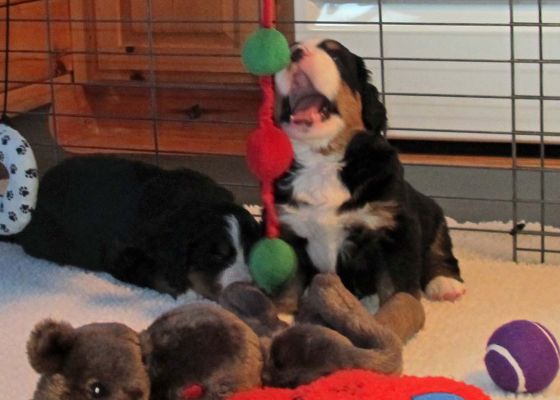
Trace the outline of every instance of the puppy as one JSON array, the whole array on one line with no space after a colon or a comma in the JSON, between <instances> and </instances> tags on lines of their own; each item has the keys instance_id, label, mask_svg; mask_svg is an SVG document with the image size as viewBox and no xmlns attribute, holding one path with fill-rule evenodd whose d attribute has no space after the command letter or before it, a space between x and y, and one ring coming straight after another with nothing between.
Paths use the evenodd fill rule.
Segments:
<instances>
[{"instance_id":1,"label":"puppy","mask_svg":"<svg viewBox=\"0 0 560 400\"><path fill-rule=\"evenodd\" d=\"M296 248L302 269L311 274L318 272L337 272L345 285L358 297L378 293L382 303L396 292L403 291L419 296L423 289L430 299L456 300L465 292L457 261L452 252L452 245L442 210L433 200L415 190L403 177L403 170L396 151L381 134L386 122L386 109L378 99L378 91L369 81L369 73L362 59L334 40L308 40L293 45L290 65L275 76L278 99L276 117L280 125L290 138L294 148L295 160L290 170L276 182L276 200L284 237Z\"/></svg>"},{"instance_id":2,"label":"puppy","mask_svg":"<svg viewBox=\"0 0 560 400\"><path fill-rule=\"evenodd\" d=\"M252 216L242 207L234 203L233 195L208 177L187 169L168 171L149 164L104 156L69 158L47 172L41 182L36 209L28 226L11 240L21 245L28 254L62 264L72 265L95 271L104 271L123 281L176 296L191 288L209 298L216 298L222 288L235 281L250 281L245 259L252 245L258 238L260 229Z\"/></svg>"}]
</instances>

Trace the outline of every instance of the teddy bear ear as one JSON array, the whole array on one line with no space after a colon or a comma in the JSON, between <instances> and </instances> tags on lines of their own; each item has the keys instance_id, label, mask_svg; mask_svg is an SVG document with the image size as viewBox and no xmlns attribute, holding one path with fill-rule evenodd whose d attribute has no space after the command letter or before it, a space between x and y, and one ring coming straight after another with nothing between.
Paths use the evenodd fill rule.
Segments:
<instances>
[{"instance_id":1,"label":"teddy bear ear","mask_svg":"<svg viewBox=\"0 0 560 400\"><path fill-rule=\"evenodd\" d=\"M76 331L71 325L65 322L58 322L50 319L46 319L38 323L31 333L27 343L27 350L29 361L32 367L39 373L51 374L61 372L67 355L71 349L76 337Z\"/></svg>"}]
</instances>

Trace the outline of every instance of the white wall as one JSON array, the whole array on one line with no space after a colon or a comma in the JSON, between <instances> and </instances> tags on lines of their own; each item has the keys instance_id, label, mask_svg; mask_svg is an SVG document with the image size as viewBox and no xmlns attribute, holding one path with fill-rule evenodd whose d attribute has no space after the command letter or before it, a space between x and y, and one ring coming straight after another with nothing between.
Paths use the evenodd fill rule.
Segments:
<instances>
[{"instance_id":1,"label":"white wall","mask_svg":"<svg viewBox=\"0 0 560 400\"><path fill-rule=\"evenodd\" d=\"M402 96L386 95L386 102L389 112L391 137L418 137L430 139L444 138L450 140L509 141L512 128L511 99L499 99ZM384 58L425 58L510 60L510 26L419 26L383 24ZM453 94L483 96L511 96L511 66L509 62L498 63L385 60L385 93ZM296 38L300 40L309 37L327 37L339 40L353 51L364 57L380 58L379 14L377 1L295 0ZM400 22L486 23L509 24L509 0L383 0L383 23ZM544 59L555 60L555 64L544 64L544 95L558 98L544 101L544 132L557 132L546 137L544 141L560 143L560 0L543 0L543 22L559 25L543 27L543 45ZM514 29L515 56L521 59L539 59L539 27L518 27ZM539 96L539 64L515 63L515 81L516 95ZM538 99L517 99L515 105L517 130L540 131L540 105ZM514 22L538 23L537 0L514 0ZM507 132L507 135L446 132L446 133L410 131L401 128ZM373 73L373 82L381 89L381 64L379 60L366 60ZM517 141L540 141L538 136L517 135ZM333 24L328 21L347 22Z\"/></svg>"}]
</instances>

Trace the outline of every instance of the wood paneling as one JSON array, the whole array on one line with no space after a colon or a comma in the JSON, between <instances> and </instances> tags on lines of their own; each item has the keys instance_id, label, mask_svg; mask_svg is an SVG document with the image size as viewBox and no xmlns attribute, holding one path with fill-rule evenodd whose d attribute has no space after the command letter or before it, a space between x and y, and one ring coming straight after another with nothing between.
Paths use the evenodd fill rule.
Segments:
<instances>
[{"instance_id":1,"label":"wood paneling","mask_svg":"<svg viewBox=\"0 0 560 400\"><path fill-rule=\"evenodd\" d=\"M452 155L400 154L400 158L403 163L419 165L459 166L479 167L490 168L513 168L513 160L509 157L478 156ZM541 160L536 157L518 157L515 165L519 168L541 168ZM560 169L560 160L551 158L544 161L544 168L549 169Z\"/></svg>"},{"instance_id":2,"label":"wood paneling","mask_svg":"<svg viewBox=\"0 0 560 400\"><path fill-rule=\"evenodd\" d=\"M10 83L9 110L22 112L50 102L46 84L40 84L50 79L51 75L68 79L71 68L71 58L67 54L71 48L71 42L68 22L50 22L51 53L49 55L48 30L47 18L61 20L68 19L68 5L67 0L53 0L49 2L51 8L47 14L46 4L44 0L11 5L10 12L11 19L10 26L9 79ZM0 32L0 45L4 51L5 35L4 23ZM0 53L0 66L5 62L6 52ZM1 17L6 18L6 7L1 7L0 12ZM4 67L0 71L0 79L4 80ZM0 100L0 107L3 106L3 96ZM2 85L0 92L4 91Z\"/></svg>"},{"instance_id":3,"label":"wood paneling","mask_svg":"<svg viewBox=\"0 0 560 400\"><path fill-rule=\"evenodd\" d=\"M75 67L76 77L79 81L118 80L129 80L133 76L149 80L151 67L157 81L177 81L195 84L226 84L236 83L255 84L256 79L244 70L240 57L241 48L246 39L258 26L259 0L191 0L187 2L170 0L152 0L152 10L147 9L146 3L135 0L71 0L72 26L72 32L75 51L89 53L77 58ZM282 12L288 13L290 9L284 5Z\"/></svg>"},{"instance_id":4,"label":"wood paneling","mask_svg":"<svg viewBox=\"0 0 560 400\"><path fill-rule=\"evenodd\" d=\"M64 86L59 89L56 96L57 112L63 114L56 117L56 141L71 153L106 152L152 152L157 150L163 153L196 153L245 155L246 137L256 126L249 121L255 121L261 94L256 90L232 91L173 89L159 89L154 99L157 105L157 111L152 113L150 88L114 88L110 90L101 87ZM72 111L72 117L68 111Z\"/></svg>"},{"instance_id":5,"label":"wood paneling","mask_svg":"<svg viewBox=\"0 0 560 400\"><path fill-rule=\"evenodd\" d=\"M260 97L256 77L244 71L240 56L242 47L247 37L258 28L260 0L151 0L152 10L147 9L147 2L135 0L69 0L70 4L74 79L75 87L59 87L56 91L56 110L58 115L51 122L53 136L66 150L74 152L99 151L152 151L243 155L245 151L245 139L255 126ZM178 110L184 110L198 103L203 110L200 119L191 120ZM291 19L293 15L293 2L282 0L279 19ZM282 24L290 39L293 32L292 24ZM126 82L134 82L133 87Z\"/></svg>"}]
</instances>

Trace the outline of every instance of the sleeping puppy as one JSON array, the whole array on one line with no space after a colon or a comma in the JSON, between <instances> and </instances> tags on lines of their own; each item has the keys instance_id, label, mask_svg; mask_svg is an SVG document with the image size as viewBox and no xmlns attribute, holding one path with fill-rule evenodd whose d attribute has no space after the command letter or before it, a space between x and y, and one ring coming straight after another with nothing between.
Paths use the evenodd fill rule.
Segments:
<instances>
[{"instance_id":1,"label":"sleeping puppy","mask_svg":"<svg viewBox=\"0 0 560 400\"><path fill-rule=\"evenodd\" d=\"M259 235L259 228L253 217L242 207L234 203L233 195L208 177L194 171L183 169L168 171L149 164L104 156L69 158L48 171L41 182L36 209L30 223L23 232L10 238L22 246L28 254L62 264L72 265L95 271L104 271L123 281L176 296L190 289L210 298L216 298L222 288L235 281L250 281L245 261L247 253Z\"/></svg>"},{"instance_id":2,"label":"sleeping puppy","mask_svg":"<svg viewBox=\"0 0 560 400\"><path fill-rule=\"evenodd\" d=\"M419 296L422 289L430 299L455 300L465 292L457 261L452 252L452 245L442 210L433 200L420 193L404 180L402 167L396 151L381 134L386 124L386 109L378 99L378 91L369 81L369 73L362 59L334 40L310 40L293 45L290 66L276 74L277 105L276 118L294 146L295 160L290 170L276 182L276 199L284 236L296 249L301 267L311 275L317 271L338 273L345 285L358 297L378 293L382 303L399 290Z\"/></svg>"}]
</instances>

